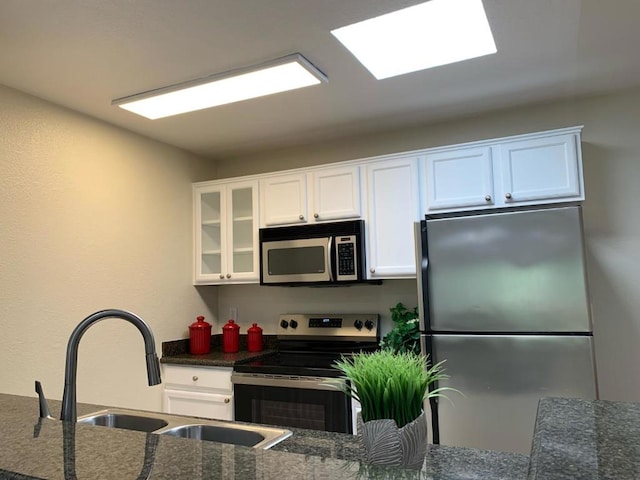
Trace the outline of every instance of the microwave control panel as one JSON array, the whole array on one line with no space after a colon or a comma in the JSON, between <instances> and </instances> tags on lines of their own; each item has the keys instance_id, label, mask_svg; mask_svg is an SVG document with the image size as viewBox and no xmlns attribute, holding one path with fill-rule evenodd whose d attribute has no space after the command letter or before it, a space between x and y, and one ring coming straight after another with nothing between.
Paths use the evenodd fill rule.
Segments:
<instances>
[{"instance_id":1,"label":"microwave control panel","mask_svg":"<svg viewBox=\"0 0 640 480\"><path fill-rule=\"evenodd\" d=\"M336 258L337 276L336 280L341 281L358 280L358 275L357 274L358 270L356 250L356 236L341 236L335 237L336 249Z\"/></svg>"}]
</instances>

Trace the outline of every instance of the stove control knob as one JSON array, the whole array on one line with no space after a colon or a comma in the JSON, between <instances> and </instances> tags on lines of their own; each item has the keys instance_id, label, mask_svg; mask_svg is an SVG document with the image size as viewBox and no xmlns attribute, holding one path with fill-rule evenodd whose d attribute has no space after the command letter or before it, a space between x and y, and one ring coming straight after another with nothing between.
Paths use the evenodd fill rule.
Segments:
<instances>
[{"instance_id":1,"label":"stove control knob","mask_svg":"<svg viewBox=\"0 0 640 480\"><path fill-rule=\"evenodd\" d=\"M295 329L296 327L297 329L298 323L297 321L292 319L289 323L291 328Z\"/></svg>"},{"instance_id":2,"label":"stove control knob","mask_svg":"<svg viewBox=\"0 0 640 480\"><path fill-rule=\"evenodd\" d=\"M281 327L285 329L288 328L289 324L290 323L286 320L281 320L280 325Z\"/></svg>"},{"instance_id":3,"label":"stove control knob","mask_svg":"<svg viewBox=\"0 0 640 480\"><path fill-rule=\"evenodd\" d=\"M361 330L363 326L363 322L360 320L355 320L354 325L355 328L359 330Z\"/></svg>"},{"instance_id":4,"label":"stove control knob","mask_svg":"<svg viewBox=\"0 0 640 480\"><path fill-rule=\"evenodd\" d=\"M374 325L373 321L369 320L366 320L364 325L368 330L372 330L374 326Z\"/></svg>"}]
</instances>

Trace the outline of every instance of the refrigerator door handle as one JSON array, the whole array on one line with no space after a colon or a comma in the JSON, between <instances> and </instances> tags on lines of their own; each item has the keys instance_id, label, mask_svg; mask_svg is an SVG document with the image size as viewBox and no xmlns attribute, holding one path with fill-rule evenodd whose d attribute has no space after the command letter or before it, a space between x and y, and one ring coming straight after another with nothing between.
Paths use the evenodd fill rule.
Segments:
<instances>
[{"instance_id":1,"label":"refrigerator door handle","mask_svg":"<svg viewBox=\"0 0 640 480\"><path fill-rule=\"evenodd\" d=\"M428 406L431 416L432 444L440 444L440 429L439 424L438 401L438 396L429 396L425 402L425 410ZM420 340L422 353L429 356L429 360L433 358L433 344L432 340L429 336L422 334ZM431 383L428 388L429 393L438 388L437 384ZM432 365L431 360L428 364Z\"/></svg>"},{"instance_id":2,"label":"refrigerator door handle","mask_svg":"<svg viewBox=\"0 0 640 480\"><path fill-rule=\"evenodd\" d=\"M426 221L414 222L415 251L416 265L417 290L419 321L420 330L424 332L427 330L428 321L427 317L428 313L428 305L425 305L425 301L427 284L427 277L429 262L426 247Z\"/></svg>"}]
</instances>

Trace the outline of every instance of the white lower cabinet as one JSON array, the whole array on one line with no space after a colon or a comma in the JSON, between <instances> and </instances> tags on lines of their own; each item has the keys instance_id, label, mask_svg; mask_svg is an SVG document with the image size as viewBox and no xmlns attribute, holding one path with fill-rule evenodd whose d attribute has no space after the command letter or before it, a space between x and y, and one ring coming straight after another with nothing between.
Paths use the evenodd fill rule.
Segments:
<instances>
[{"instance_id":1,"label":"white lower cabinet","mask_svg":"<svg viewBox=\"0 0 640 480\"><path fill-rule=\"evenodd\" d=\"M234 420L233 391L231 380L232 369L225 367L204 367L169 365L164 364L164 374L163 411L167 413L193 416L224 420Z\"/></svg>"}]
</instances>

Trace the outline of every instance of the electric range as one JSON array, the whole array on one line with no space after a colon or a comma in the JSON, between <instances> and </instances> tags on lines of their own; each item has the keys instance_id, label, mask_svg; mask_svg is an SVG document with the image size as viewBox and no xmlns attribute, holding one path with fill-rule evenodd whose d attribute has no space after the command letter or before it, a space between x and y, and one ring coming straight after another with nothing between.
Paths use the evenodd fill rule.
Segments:
<instances>
[{"instance_id":1,"label":"electric range","mask_svg":"<svg viewBox=\"0 0 640 480\"><path fill-rule=\"evenodd\" d=\"M334 362L344 356L363 351L372 351L378 348L379 339L378 314L282 314L277 329L278 351L270 355L235 365L233 375L235 416L236 420L284 426L350 433L354 431L355 411L358 407L343 392L326 382L329 377L335 382L344 382L339 371L334 367Z\"/></svg>"}]
</instances>

